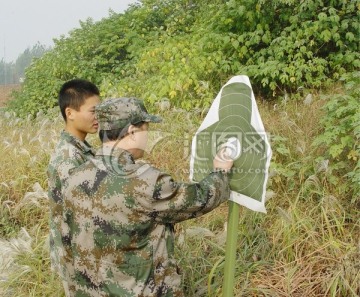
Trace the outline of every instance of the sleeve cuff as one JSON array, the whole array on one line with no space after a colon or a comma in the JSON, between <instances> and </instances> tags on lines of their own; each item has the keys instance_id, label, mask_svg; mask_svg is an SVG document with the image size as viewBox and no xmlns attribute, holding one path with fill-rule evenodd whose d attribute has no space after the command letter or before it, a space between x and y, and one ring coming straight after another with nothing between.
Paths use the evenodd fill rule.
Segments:
<instances>
[{"instance_id":1,"label":"sleeve cuff","mask_svg":"<svg viewBox=\"0 0 360 297\"><path fill-rule=\"evenodd\" d=\"M218 168L214 168L211 172L216 173L218 172L227 173L225 174L230 173L231 169L226 169Z\"/></svg>"}]
</instances>

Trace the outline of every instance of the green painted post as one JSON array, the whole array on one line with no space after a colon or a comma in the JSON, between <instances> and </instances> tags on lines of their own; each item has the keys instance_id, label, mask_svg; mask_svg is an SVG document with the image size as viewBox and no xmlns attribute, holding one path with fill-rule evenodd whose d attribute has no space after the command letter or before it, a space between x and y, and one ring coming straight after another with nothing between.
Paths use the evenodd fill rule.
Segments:
<instances>
[{"instance_id":1,"label":"green painted post","mask_svg":"<svg viewBox=\"0 0 360 297\"><path fill-rule=\"evenodd\" d=\"M234 285L235 273L236 257L237 241L238 225L239 219L240 205L232 201L228 201L229 209L227 231L226 245L225 256L224 279L223 284L223 297L234 297Z\"/></svg>"}]
</instances>

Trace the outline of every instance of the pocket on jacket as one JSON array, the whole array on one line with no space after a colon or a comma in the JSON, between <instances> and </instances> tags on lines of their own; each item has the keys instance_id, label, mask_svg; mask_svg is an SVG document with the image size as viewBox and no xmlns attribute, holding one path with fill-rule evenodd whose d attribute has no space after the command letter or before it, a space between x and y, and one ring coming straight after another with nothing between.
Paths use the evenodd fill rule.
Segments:
<instances>
[{"instance_id":1,"label":"pocket on jacket","mask_svg":"<svg viewBox=\"0 0 360 297\"><path fill-rule=\"evenodd\" d=\"M112 296L127 296L124 294L129 293L142 292L146 286L153 278L153 263L152 259L141 259L137 257L132 261L117 265L113 263L108 263L104 262L99 270L102 280L102 290L106 292Z\"/></svg>"}]
</instances>

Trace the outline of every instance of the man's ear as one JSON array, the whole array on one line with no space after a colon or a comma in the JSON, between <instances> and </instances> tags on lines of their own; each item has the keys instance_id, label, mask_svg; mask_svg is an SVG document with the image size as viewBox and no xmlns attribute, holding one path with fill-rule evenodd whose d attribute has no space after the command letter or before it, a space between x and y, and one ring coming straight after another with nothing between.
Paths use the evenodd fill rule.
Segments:
<instances>
[{"instance_id":1,"label":"man's ear","mask_svg":"<svg viewBox=\"0 0 360 297\"><path fill-rule=\"evenodd\" d=\"M65 109L65 114L67 119L69 120L73 120L74 118L74 110L72 108L68 107Z\"/></svg>"},{"instance_id":2,"label":"man's ear","mask_svg":"<svg viewBox=\"0 0 360 297\"><path fill-rule=\"evenodd\" d=\"M132 140L135 140L135 132L136 132L138 128L133 125L130 125L128 129L128 134Z\"/></svg>"}]
</instances>

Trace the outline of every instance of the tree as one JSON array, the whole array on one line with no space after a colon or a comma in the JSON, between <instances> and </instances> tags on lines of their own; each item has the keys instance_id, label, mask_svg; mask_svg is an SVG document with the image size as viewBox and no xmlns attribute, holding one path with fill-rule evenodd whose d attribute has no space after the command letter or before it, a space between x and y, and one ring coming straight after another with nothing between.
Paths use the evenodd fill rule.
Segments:
<instances>
[{"instance_id":1,"label":"tree","mask_svg":"<svg viewBox=\"0 0 360 297\"><path fill-rule=\"evenodd\" d=\"M24 52L19 55L15 62L5 62L3 58L0 62L0 84L18 84L25 75L25 70L31 63L34 59L42 57L45 52L50 50L43 45L42 46L39 42L32 47L33 48L28 47Z\"/></svg>"},{"instance_id":2,"label":"tree","mask_svg":"<svg viewBox=\"0 0 360 297\"><path fill-rule=\"evenodd\" d=\"M16 76L18 79L23 78L25 75L25 69L31 64L32 60L36 58L40 58L45 52L49 50L46 46L43 45L38 42L32 48L28 47L23 53L19 55L15 62L14 69Z\"/></svg>"},{"instance_id":3,"label":"tree","mask_svg":"<svg viewBox=\"0 0 360 297\"><path fill-rule=\"evenodd\" d=\"M13 64L12 62L8 63L4 61L4 59L3 58L0 62L0 84L2 85L6 84L10 84L14 83L12 75L13 75Z\"/></svg>"}]
</instances>

